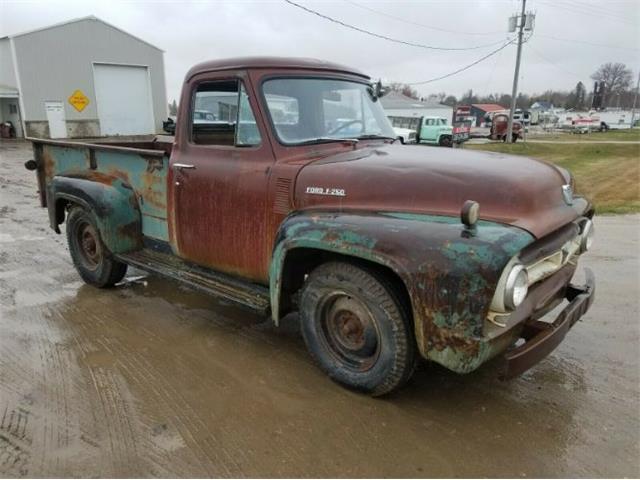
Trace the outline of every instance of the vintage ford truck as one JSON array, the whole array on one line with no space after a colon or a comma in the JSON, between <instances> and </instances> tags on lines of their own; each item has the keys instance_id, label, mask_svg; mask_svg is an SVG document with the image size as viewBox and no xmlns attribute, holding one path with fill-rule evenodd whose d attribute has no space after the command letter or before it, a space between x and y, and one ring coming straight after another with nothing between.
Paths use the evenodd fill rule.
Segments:
<instances>
[{"instance_id":1,"label":"vintage ford truck","mask_svg":"<svg viewBox=\"0 0 640 480\"><path fill-rule=\"evenodd\" d=\"M304 341L319 366L336 382L373 395L385 394L407 382L420 356L460 373L471 372L493 357L503 357L505 378L520 374L552 351L593 302L594 278L588 270L584 286L570 283L580 256L591 247L593 206L584 198L573 194L574 182L569 172L539 160L491 153L399 145L378 99L379 91L366 75L347 67L315 60L276 58L237 58L197 64L186 75L173 142L85 143L32 139L35 158L25 166L37 172L41 205L48 208L51 228L58 233L65 220L70 255L81 278L92 286L109 287L122 280L128 265L170 278L272 317L276 325L287 313L298 311ZM552 322L540 318L562 303L566 305ZM214 120L200 122L203 112Z\"/></svg>"}]
</instances>

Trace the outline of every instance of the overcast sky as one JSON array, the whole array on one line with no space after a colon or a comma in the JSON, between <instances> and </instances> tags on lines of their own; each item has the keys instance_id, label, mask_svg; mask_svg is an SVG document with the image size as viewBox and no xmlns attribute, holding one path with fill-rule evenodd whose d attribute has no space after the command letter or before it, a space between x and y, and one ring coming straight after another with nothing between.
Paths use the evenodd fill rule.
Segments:
<instances>
[{"instance_id":1,"label":"overcast sky","mask_svg":"<svg viewBox=\"0 0 640 480\"><path fill-rule=\"evenodd\" d=\"M494 44L480 49L457 51L437 51L395 43L354 31L287 4L284 0L246 1L52 1L0 1L0 37L91 14L103 19L165 50L165 59L168 99L178 98L183 76L192 64L209 59L250 55L306 56L334 61L358 68L372 76L387 81L417 82L441 76L471 63L496 49L507 37L507 18L519 9L519 0L424 0L402 1L340 0L293 0L300 4L348 24L406 42L439 47L464 48ZM640 67L640 0L527 0L527 9L536 12L535 30L524 48L519 90L530 93L541 92L548 88L571 89L580 79L591 89L590 74L603 62L624 62L637 74ZM479 93L510 92L517 47L511 45L492 57L453 77L416 87L423 96L443 91L458 96L470 88Z\"/></svg>"}]
</instances>

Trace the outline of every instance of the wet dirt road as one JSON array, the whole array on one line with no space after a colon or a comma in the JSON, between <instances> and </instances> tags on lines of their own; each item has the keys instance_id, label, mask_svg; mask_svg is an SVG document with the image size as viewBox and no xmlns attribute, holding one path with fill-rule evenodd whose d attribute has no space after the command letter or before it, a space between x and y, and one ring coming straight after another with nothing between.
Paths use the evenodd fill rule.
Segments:
<instances>
[{"instance_id":1,"label":"wet dirt road","mask_svg":"<svg viewBox=\"0 0 640 480\"><path fill-rule=\"evenodd\" d=\"M390 398L373 399L344 390L331 382L311 363L292 317L278 330L265 320L166 281L130 272L126 282L113 290L98 290L82 284L70 263L64 237L49 230L46 211L37 206L35 178L21 166L31 155L28 145L6 142L0 145L0 477L64 476L141 477L158 476L340 476L640 476L639 216L601 217L597 220L597 244L583 262L595 270L598 282L597 298L592 310L548 359L520 378L505 384L497 380L495 363L467 376L458 376L435 366L422 364L409 386Z\"/></svg>"}]
</instances>

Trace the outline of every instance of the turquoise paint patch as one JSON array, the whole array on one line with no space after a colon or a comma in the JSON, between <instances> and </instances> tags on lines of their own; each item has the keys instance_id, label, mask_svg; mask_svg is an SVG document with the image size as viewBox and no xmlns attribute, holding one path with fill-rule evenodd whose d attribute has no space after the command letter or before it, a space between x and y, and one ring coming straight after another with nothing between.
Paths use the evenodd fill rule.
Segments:
<instances>
[{"instance_id":1,"label":"turquoise paint patch","mask_svg":"<svg viewBox=\"0 0 640 480\"><path fill-rule=\"evenodd\" d=\"M157 239L168 241L169 236L168 233L168 225L166 219L159 219L142 214L142 231L143 235Z\"/></svg>"},{"instance_id":2,"label":"turquoise paint patch","mask_svg":"<svg viewBox=\"0 0 640 480\"><path fill-rule=\"evenodd\" d=\"M134 201L141 213L141 226L143 235L165 241L169 241L167 219L167 191L168 157L147 157L131 152L117 152L101 150L94 150L96 169L90 169L90 149L82 147L73 148L48 145L44 147L50 152L50 157L53 162L52 175L69 176L91 179L92 174L100 174L115 179L111 185L126 198L135 197ZM114 226L105 226L101 228L114 230L122 225L122 219L129 216L119 211L119 209L132 210L135 206L126 202L122 203L114 202L111 222Z\"/></svg>"}]
</instances>

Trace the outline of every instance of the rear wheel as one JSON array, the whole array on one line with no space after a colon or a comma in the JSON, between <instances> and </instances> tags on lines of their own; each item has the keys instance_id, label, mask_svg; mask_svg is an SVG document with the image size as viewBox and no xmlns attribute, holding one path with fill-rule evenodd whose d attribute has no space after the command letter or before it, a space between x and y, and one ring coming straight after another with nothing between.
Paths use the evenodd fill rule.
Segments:
<instances>
[{"instance_id":1,"label":"rear wheel","mask_svg":"<svg viewBox=\"0 0 640 480\"><path fill-rule=\"evenodd\" d=\"M126 273L127 265L123 263L116 261L101 240L98 229L91 213L80 207L72 207L67 217L66 230L68 244L74 266L81 277L85 282L100 288L110 287L121 280Z\"/></svg>"},{"instance_id":2,"label":"rear wheel","mask_svg":"<svg viewBox=\"0 0 640 480\"><path fill-rule=\"evenodd\" d=\"M373 272L348 263L332 262L317 267L309 276L303 288L300 300L300 310L302 334L311 354L323 370L335 381L350 388L377 396L388 393L402 386L412 376L415 359L415 343L411 324L407 310L391 286L380 276Z\"/></svg>"}]
</instances>

